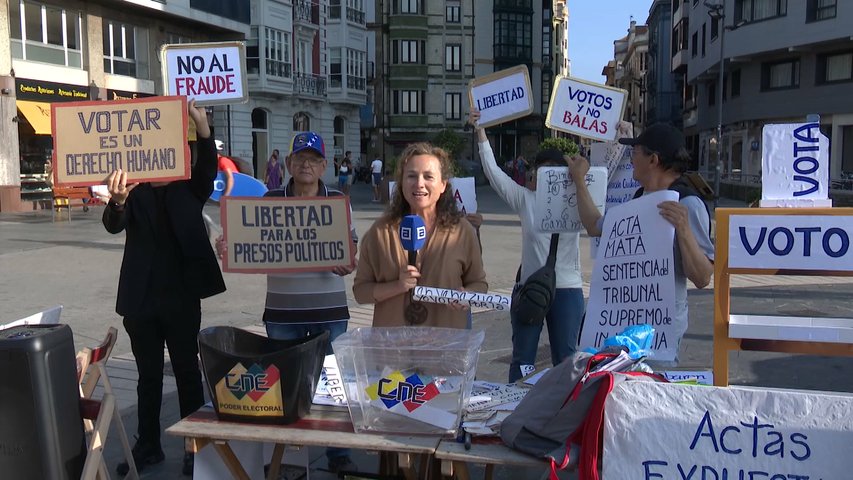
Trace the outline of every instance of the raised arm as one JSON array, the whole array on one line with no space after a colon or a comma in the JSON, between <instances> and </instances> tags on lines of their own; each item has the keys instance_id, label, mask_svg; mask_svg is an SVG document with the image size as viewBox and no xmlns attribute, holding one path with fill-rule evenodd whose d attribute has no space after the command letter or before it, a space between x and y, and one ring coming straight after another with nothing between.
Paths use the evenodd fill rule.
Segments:
<instances>
[{"instance_id":1,"label":"raised arm","mask_svg":"<svg viewBox=\"0 0 853 480\"><path fill-rule=\"evenodd\" d=\"M579 155L566 158L572 180L576 187L578 212L582 223L589 235L597 237L601 236L601 230L599 225L599 221L602 216L595 204L587 187L585 177L589 170L590 166L587 159Z\"/></svg>"},{"instance_id":2,"label":"raised arm","mask_svg":"<svg viewBox=\"0 0 853 480\"><path fill-rule=\"evenodd\" d=\"M126 203L130 193L138 184L127 185L127 173L119 169L112 172L105 181L109 192L110 198L104 211L102 218L102 222L108 232L114 234L121 232L126 227L127 221L127 215L125 209Z\"/></svg>"},{"instance_id":3,"label":"raised arm","mask_svg":"<svg viewBox=\"0 0 853 480\"><path fill-rule=\"evenodd\" d=\"M483 128L477 125L481 114L476 110L472 110L469 114L468 121L474 128L477 138L479 146L479 154L484 172L491 185L502 199L515 211L519 211L524 206L524 199L527 189L517 183L498 166L491 146Z\"/></svg>"},{"instance_id":4,"label":"raised arm","mask_svg":"<svg viewBox=\"0 0 853 480\"><path fill-rule=\"evenodd\" d=\"M188 114L195 121L197 134L197 160L192 172L190 180L191 188L194 194L203 201L207 200L212 192L217 170L217 161L215 144L212 138L206 112L201 108L195 106L195 100L190 100L188 104Z\"/></svg>"}]
</instances>

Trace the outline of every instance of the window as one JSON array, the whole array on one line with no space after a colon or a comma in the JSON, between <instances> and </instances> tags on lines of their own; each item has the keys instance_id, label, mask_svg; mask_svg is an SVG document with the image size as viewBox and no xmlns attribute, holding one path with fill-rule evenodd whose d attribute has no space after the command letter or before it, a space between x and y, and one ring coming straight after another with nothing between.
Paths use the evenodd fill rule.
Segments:
<instances>
[{"instance_id":1,"label":"window","mask_svg":"<svg viewBox=\"0 0 853 480\"><path fill-rule=\"evenodd\" d=\"M341 54L341 48L330 48L330 88L340 88L342 85L342 77Z\"/></svg>"},{"instance_id":2,"label":"window","mask_svg":"<svg viewBox=\"0 0 853 480\"><path fill-rule=\"evenodd\" d=\"M703 22L702 29L702 35L701 52L703 58L706 54L706 42L707 24Z\"/></svg>"},{"instance_id":3,"label":"window","mask_svg":"<svg viewBox=\"0 0 853 480\"><path fill-rule=\"evenodd\" d=\"M293 117L293 132L304 132L310 130L310 118L308 114L304 112L297 112Z\"/></svg>"},{"instance_id":4,"label":"window","mask_svg":"<svg viewBox=\"0 0 853 480\"><path fill-rule=\"evenodd\" d=\"M742 70L738 69L731 72L731 98L735 98L739 97L740 93L741 81L741 71Z\"/></svg>"},{"instance_id":5,"label":"window","mask_svg":"<svg viewBox=\"0 0 853 480\"><path fill-rule=\"evenodd\" d=\"M698 32L694 32L692 36L691 47L691 55L692 57L696 57L698 53Z\"/></svg>"},{"instance_id":6,"label":"window","mask_svg":"<svg viewBox=\"0 0 853 480\"><path fill-rule=\"evenodd\" d=\"M290 50L290 34L281 30L265 27L265 70L267 75L284 78L289 78L291 75Z\"/></svg>"},{"instance_id":7,"label":"window","mask_svg":"<svg viewBox=\"0 0 853 480\"><path fill-rule=\"evenodd\" d=\"M452 93L445 93L445 118L449 120L457 120L461 119L461 93L454 92Z\"/></svg>"},{"instance_id":8,"label":"window","mask_svg":"<svg viewBox=\"0 0 853 480\"><path fill-rule=\"evenodd\" d=\"M787 0L735 0L735 14L734 23L736 24L742 21L751 22L787 15Z\"/></svg>"},{"instance_id":9,"label":"window","mask_svg":"<svg viewBox=\"0 0 853 480\"><path fill-rule=\"evenodd\" d=\"M445 46L445 67L446 71L450 71L457 72L461 71L461 45L457 44L449 44Z\"/></svg>"},{"instance_id":10,"label":"window","mask_svg":"<svg viewBox=\"0 0 853 480\"><path fill-rule=\"evenodd\" d=\"M350 49L346 49L347 71L347 89L366 90L365 74L366 52Z\"/></svg>"},{"instance_id":11,"label":"window","mask_svg":"<svg viewBox=\"0 0 853 480\"><path fill-rule=\"evenodd\" d=\"M501 12L495 12L494 44L494 57L507 58L514 60L532 61L532 14Z\"/></svg>"},{"instance_id":12,"label":"window","mask_svg":"<svg viewBox=\"0 0 853 480\"><path fill-rule=\"evenodd\" d=\"M147 29L112 21L105 20L103 24L103 41L104 71L108 73L145 79L149 77L148 64L148 33Z\"/></svg>"},{"instance_id":13,"label":"window","mask_svg":"<svg viewBox=\"0 0 853 480\"><path fill-rule=\"evenodd\" d=\"M82 68L82 18L81 13L61 8L16 0L10 0L9 5L9 19L12 57L27 60L77 68Z\"/></svg>"},{"instance_id":14,"label":"window","mask_svg":"<svg viewBox=\"0 0 853 480\"><path fill-rule=\"evenodd\" d=\"M766 63L762 64L762 76L761 80L762 90L769 90L795 88L799 87L799 69L800 65L799 60L787 60L787 61L772 63Z\"/></svg>"},{"instance_id":15,"label":"window","mask_svg":"<svg viewBox=\"0 0 853 480\"><path fill-rule=\"evenodd\" d=\"M446 23L461 23L461 7L459 1L447 1L446 6Z\"/></svg>"},{"instance_id":16,"label":"window","mask_svg":"<svg viewBox=\"0 0 853 480\"><path fill-rule=\"evenodd\" d=\"M341 0L329 0L329 19L341 19Z\"/></svg>"},{"instance_id":17,"label":"window","mask_svg":"<svg viewBox=\"0 0 853 480\"><path fill-rule=\"evenodd\" d=\"M837 14L836 5L838 0L807 0L807 22L811 22L834 18L835 18Z\"/></svg>"},{"instance_id":18,"label":"window","mask_svg":"<svg viewBox=\"0 0 853 480\"><path fill-rule=\"evenodd\" d=\"M258 30L258 26L252 26L250 29L250 34L246 41L246 63L247 73L257 75L260 71L259 47Z\"/></svg>"},{"instance_id":19,"label":"window","mask_svg":"<svg viewBox=\"0 0 853 480\"><path fill-rule=\"evenodd\" d=\"M720 23L718 18L712 18L711 21L711 40L715 39L718 36L719 32L719 25Z\"/></svg>"},{"instance_id":20,"label":"window","mask_svg":"<svg viewBox=\"0 0 853 480\"><path fill-rule=\"evenodd\" d=\"M394 3L395 10L394 13L407 14L420 14L421 10L421 0L395 0Z\"/></svg>"},{"instance_id":21,"label":"window","mask_svg":"<svg viewBox=\"0 0 853 480\"><path fill-rule=\"evenodd\" d=\"M853 80L853 51L844 52L821 55L817 57L817 83L823 83L846 82Z\"/></svg>"},{"instance_id":22,"label":"window","mask_svg":"<svg viewBox=\"0 0 853 480\"><path fill-rule=\"evenodd\" d=\"M393 59L394 63L415 63L413 64L423 63L424 55L424 41L414 40L395 40L393 44Z\"/></svg>"},{"instance_id":23,"label":"window","mask_svg":"<svg viewBox=\"0 0 853 480\"><path fill-rule=\"evenodd\" d=\"M425 99L425 92L418 90L396 90L394 93L394 97L393 114L422 114L424 109Z\"/></svg>"},{"instance_id":24,"label":"window","mask_svg":"<svg viewBox=\"0 0 853 480\"><path fill-rule=\"evenodd\" d=\"M716 104L716 99L717 81L712 81L707 84L707 90L708 102L707 102L710 107Z\"/></svg>"}]
</instances>

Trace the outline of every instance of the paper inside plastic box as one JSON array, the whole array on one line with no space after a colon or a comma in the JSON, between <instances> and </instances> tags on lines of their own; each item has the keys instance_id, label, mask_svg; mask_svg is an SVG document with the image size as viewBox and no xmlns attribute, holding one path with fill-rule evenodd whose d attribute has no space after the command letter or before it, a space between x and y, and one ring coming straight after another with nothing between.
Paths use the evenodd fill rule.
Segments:
<instances>
[{"instance_id":1,"label":"paper inside plastic box","mask_svg":"<svg viewBox=\"0 0 853 480\"><path fill-rule=\"evenodd\" d=\"M344 383L348 405L354 428L358 432L421 434L455 434L475 376L479 350L484 338L482 331L426 327L370 328L361 327L343 334L332 343Z\"/></svg>"}]
</instances>

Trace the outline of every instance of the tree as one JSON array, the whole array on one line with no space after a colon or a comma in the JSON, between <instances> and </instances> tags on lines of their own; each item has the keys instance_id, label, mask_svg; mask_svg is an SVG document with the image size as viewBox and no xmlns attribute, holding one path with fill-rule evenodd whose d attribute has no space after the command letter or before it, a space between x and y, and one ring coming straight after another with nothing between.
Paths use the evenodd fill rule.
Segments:
<instances>
[{"instance_id":1,"label":"tree","mask_svg":"<svg viewBox=\"0 0 853 480\"><path fill-rule=\"evenodd\" d=\"M570 156L577 155L579 152L579 148L572 140L561 137L551 137L545 139L539 146L540 151L547 149L556 149Z\"/></svg>"},{"instance_id":2,"label":"tree","mask_svg":"<svg viewBox=\"0 0 853 480\"><path fill-rule=\"evenodd\" d=\"M461 166L458 162L457 157L463 150L465 146L465 140L454 130L447 128L436 134L432 141L432 144L445 150L449 155L451 159L453 172L454 176L461 176L462 172Z\"/></svg>"}]
</instances>

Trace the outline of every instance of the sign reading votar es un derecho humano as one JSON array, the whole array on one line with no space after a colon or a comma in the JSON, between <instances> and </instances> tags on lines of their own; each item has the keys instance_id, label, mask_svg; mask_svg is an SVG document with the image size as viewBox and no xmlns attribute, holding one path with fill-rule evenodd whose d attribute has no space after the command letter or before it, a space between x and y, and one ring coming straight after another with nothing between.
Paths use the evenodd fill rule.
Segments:
<instances>
[{"instance_id":1,"label":"sign reading votar es un derecho humano","mask_svg":"<svg viewBox=\"0 0 853 480\"><path fill-rule=\"evenodd\" d=\"M241 42L217 42L213 43L178 44L165 45L161 48L162 74L165 91L172 95L183 95L196 100L196 105L218 105L236 103L245 103L248 99L248 94L245 61L245 44Z\"/></svg>"},{"instance_id":2,"label":"sign reading votar es un derecho humano","mask_svg":"<svg viewBox=\"0 0 853 480\"><path fill-rule=\"evenodd\" d=\"M546 121L547 127L595 140L610 141L616 139L618 123L623 116L627 91L567 77L557 76L551 98Z\"/></svg>"},{"instance_id":3,"label":"sign reading votar es un derecho humano","mask_svg":"<svg viewBox=\"0 0 853 480\"><path fill-rule=\"evenodd\" d=\"M351 235L351 219L348 197L223 197L221 208L227 252L223 259L223 271L243 273L284 273L314 271L329 271L339 266L355 266L355 253Z\"/></svg>"},{"instance_id":4,"label":"sign reading votar es un derecho humano","mask_svg":"<svg viewBox=\"0 0 853 480\"><path fill-rule=\"evenodd\" d=\"M110 173L119 169L127 173L129 183L152 181L162 182L190 178L189 148L186 141L188 117L186 99L182 97L147 97L147 98L112 101L58 102L51 104L52 131L54 147L54 180L56 185L80 186L101 184Z\"/></svg>"}]
</instances>

